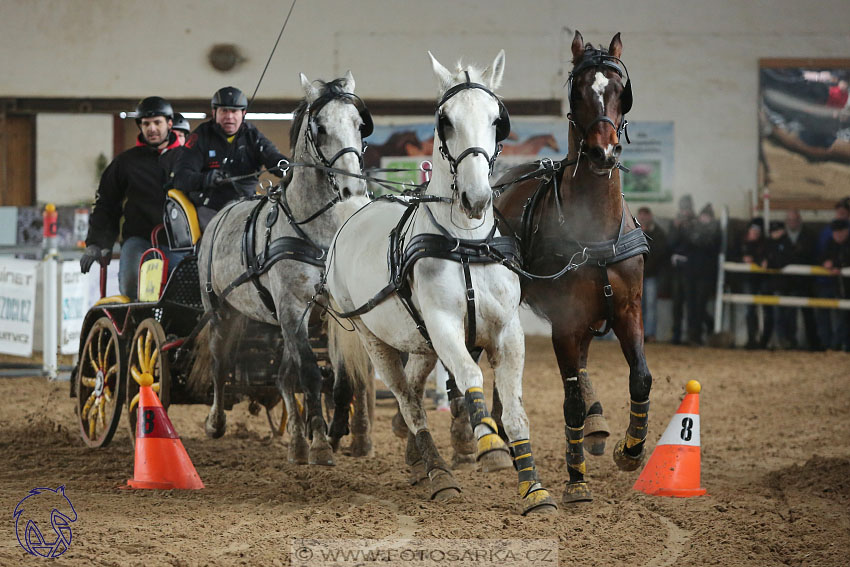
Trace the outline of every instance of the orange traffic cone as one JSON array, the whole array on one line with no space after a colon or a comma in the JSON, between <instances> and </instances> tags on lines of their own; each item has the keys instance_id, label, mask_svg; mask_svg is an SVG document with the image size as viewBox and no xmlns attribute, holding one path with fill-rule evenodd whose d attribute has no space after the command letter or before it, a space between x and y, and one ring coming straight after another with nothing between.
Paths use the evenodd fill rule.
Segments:
<instances>
[{"instance_id":1,"label":"orange traffic cone","mask_svg":"<svg viewBox=\"0 0 850 567\"><path fill-rule=\"evenodd\" d=\"M136 433L134 478L127 480L127 487L141 489L200 489L204 486L157 396L152 389L153 377L147 372L140 374L136 379L140 386L138 414Z\"/></svg>"},{"instance_id":2,"label":"orange traffic cone","mask_svg":"<svg viewBox=\"0 0 850 567\"><path fill-rule=\"evenodd\" d=\"M679 408L658 443L643 471L632 488L650 495L684 497L698 496L706 493L705 489L700 487L700 432L699 401L700 383L693 379L686 384L686 395Z\"/></svg>"}]
</instances>

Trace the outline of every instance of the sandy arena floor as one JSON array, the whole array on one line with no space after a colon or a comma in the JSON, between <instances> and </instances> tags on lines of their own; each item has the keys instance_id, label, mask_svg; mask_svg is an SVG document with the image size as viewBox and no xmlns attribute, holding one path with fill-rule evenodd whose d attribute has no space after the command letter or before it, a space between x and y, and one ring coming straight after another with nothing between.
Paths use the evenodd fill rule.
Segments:
<instances>
[{"instance_id":1,"label":"sandy arena floor","mask_svg":"<svg viewBox=\"0 0 850 567\"><path fill-rule=\"evenodd\" d=\"M288 465L285 442L271 439L265 416L251 417L244 402L228 414L228 433L219 441L205 438L202 427L206 406L173 406L168 412L207 488L201 491L167 492L118 490L133 472L133 452L124 423L109 448L93 451L81 445L67 383L49 383L40 378L0 379L0 507L8 518L0 532L0 565L42 565L44 560L27 555L17 544L12 511L31 488L64 486L78 513L70 549L54 565L289 565L292 537L341 538L557 539L560 564L652 566L739 565L841 566L850 564L850 355L835 353L761 352L649 345L646 352L654 378L649 437L651 450L674 414L689 379L701 380L702 483L709 495L690 499L651 497L630 489L639 474L618 472L611 458L612 440L603 457L588 457L589 476L595 502L561 509L555 515L520 517L514 471L486 474L466 469L456 473L463 487L462 496L448 503L427 502L425 488L407 486L403 463L403 443L389 431L394 409L389 401L378 401L374 459L355 459L342 453L333 468ZM559 501L566 478L562 387L548 340L530 339L525 374L525 404L531 420L533 444L542 479ZM591 349L590 371L617 439L624 434L628 416L627 367L615 342L596 342ZM428 414L442 456L449 458L448 414L433 411Z\"/></svg>"}]
</instances>

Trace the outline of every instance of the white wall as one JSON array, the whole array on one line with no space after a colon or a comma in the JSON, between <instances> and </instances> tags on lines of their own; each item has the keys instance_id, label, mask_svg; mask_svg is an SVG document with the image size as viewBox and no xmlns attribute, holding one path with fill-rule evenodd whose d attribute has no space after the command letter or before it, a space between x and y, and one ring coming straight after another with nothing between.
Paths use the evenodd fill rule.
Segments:
<instances>
[{"instance_id":1,"label":"white wall","mask_svg":"<svg viewBox=\"0 0 850 567\"><path fill-rule=\"evenodd\" d=\"M508 98L565 98L562 86L569 68L569 44L575 27L581 30L586 40L607 45L615 31L623 32L624 60L632 73L635 99L631 120L673 120L675 124L674 203L653 207L662 216L672 214L678 195L692 193L698 207L707 201L730 205L733 215L744 216L756 181L757 137L756 125L757 61L763 57L850 57L850 1L750 0L607 0L430 0L426 2L378 0L302 0L297 4L258 97L300 97L298 72L327 80L352 68L363 98L426 98L436 95L426 53L430 48L445 64L460 57L487 64L503 46L508 56L502 95ZM121 0L3 0L0 4L0 96L115 97L140 98L154 93L169 97L207 97L226 83L252 93L289 6L288 0ZM248 60L232 73L218 73L205 61L208 50L215 43L235 43Z\"/></svg>"},{"instance_id":2,"label":"white wall","mask_svg":"<svg viewBox=\"0 0 850 567\"><path fill-rule=\"evenodd\" d=\"M37 200L42 203L53 203L57 205L71 205L93 201L98 182L96 171L96 161L101 153L111 160L113 138L112 131L112 115L100 115L44 114L38 114L36 121L36 174Z\"/></svg>"}]
</instances>

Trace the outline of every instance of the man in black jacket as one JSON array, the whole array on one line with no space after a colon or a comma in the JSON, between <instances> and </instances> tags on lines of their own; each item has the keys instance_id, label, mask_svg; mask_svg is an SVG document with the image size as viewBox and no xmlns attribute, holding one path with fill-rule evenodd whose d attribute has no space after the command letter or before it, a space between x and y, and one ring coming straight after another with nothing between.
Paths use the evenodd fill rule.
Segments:
<instances>
[{"instance_id":1,"label":"man in black jacket","mask_svg":"<svg viewBox=\"0 0 850 567\"><path fill-rule=\"evenodd\" d=\"M212 119L203 123L191 134L186 142L177 171L175 185L188 195L197 208L201 229L205 227L218 210L230 201L254 194L258 176L250 176L261 171L263 166L279 177L282 173L275 169L279 161L286 158L256 127L244 120L248 104L247 97L236 87L224 87L216 92L212 99ZM250 177L235 182L228 178L246 176Z\"/></svg>"},{"instance_id":2,"label":"man in black jacket","mask_svg":"<svg viewBox=\"0 0 850 567\"><path fill-rule=\"evenodd\" d=\"M105 170L101 177L89 223L89 228L86 240L87 247L80 261L81 271L86 274L96 260L105 266L111 258L112 248L116 240L121 241L121 254L119 268L119 286L121 293L134 301L137 297L139 261L143 252L151 247L151 231L162 222L162 213L175 151L180 145L171 129L173 114L171 103L156 96L143 99L136 107L136 122L140 131L136 146L118 155ZM178 258L170 256L170 251L163 250L171 263Z\"/></svg>"}]
</instances>

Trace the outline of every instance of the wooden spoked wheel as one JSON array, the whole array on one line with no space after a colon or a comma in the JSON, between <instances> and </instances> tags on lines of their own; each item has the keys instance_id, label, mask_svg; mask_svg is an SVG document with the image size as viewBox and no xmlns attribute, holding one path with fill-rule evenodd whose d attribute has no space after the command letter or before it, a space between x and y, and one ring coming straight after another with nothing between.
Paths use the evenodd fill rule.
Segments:
<instances>
[{"instance_id":1,"label":"wooden spoked wheel","mask_svg":"<svg viewBox=\"0 0 850 567\"><path fill-rule=\"evenodd\" d=\"M126 375L126 397L128 409L128 419L132 441L135 443L139 386L134 377L146 373L152 374L154 381L152 388L157 394L164 408L168 407L170 400L170 375L167 357L161 350L166 341L164 331L160 323L155 318L147 318L142 321L137 328L129 347L129 351Z\"/></svg>"},{"instance_id":2,"label":"wooden spoked wheel","mask_svg":"<svg viewBox=\"0 0 850 567\"><path fill-rule=\"evenodd\" d=\"M96 321L88 333L80 358L76 383L76 390L78 417L82 439L88 447L96 448L108 445L116 431L120 418L124 397L123 367L124 363L123 346L121 339L108 317L104 316Z\"/></svg>"}]
</instances>

